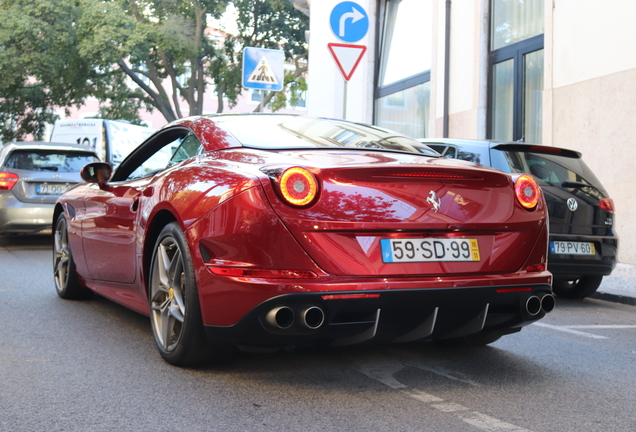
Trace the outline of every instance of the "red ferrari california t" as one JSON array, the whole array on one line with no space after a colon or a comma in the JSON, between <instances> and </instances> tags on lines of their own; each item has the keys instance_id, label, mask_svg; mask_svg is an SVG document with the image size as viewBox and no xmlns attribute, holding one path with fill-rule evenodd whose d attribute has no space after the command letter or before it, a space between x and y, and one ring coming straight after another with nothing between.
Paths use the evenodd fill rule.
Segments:
<instances>
[{"instance_id":1,"label":"red ferrari california t","mask_svg":"<svg viewBox=\"0 0 636 432\"><path fill-rule=\"evenodd\" d=\"M185 366L227 358L237 346L341 345L368 342L402 342L422 340L471 345L488 344L539 319L554 308L550 274L546 269L548 228L546 207L539 187L529 175L511 175L473 163L442 158L433 150L410 138L377 127L337 120L274 114L197 116L171 123L147 139L114 170L107 163L93 162L82 168L84 182L59 197L54 213L54 278L58 295L69 300L94 292L148 316L160 354L171 364Z\"/></svg>"}]
</instances>

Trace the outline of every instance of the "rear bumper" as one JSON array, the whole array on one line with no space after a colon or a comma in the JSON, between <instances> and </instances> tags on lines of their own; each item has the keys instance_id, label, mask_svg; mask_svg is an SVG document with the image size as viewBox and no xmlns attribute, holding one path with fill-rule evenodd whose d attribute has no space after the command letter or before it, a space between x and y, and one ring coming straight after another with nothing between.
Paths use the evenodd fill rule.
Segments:
<instances>
[{"instance_id":1,"label":"rear bumper","mask_svg":"<svg viewBox=\"0 0 636 432\"><path fill-rule=\"evenodd\" d=\"M595 275L606 276L611 274L617 263L618 243L618 238L615 236L575 236L551 235L549 241L556 241L590 242L594 244L595 254L590 256L580 255L554 254L550 252L548 259L548 270L557 278L566 278L575 279L581 276L590 276Z\"/></svg>"},{"instance_id":2,"label":"rear bumper","mask_svg":"<svg viewBox=\"0 0 636 432\"><path fill-rule=\"evenodd\" d=\"M215 342L255 346L324 345L345 345L367 342L379 343L388 342L404 342L429 339L434 340L460 337L487 331L498 331L504 334L513 332L543 317L547 311L541 309L528 312L527 307L528 301L536 302L551 294L550 284L535 285L405 290L348 291L286 294L265 301L252 310L233 326L205 326L208 337ZM285 315L278 326L272 314L285 307ZM307 311L314 314L307 325ZM322 320L320 315L315 308L322 311Z\"/></svg>"},{"instance_id":3,"label":"rear bumper","mask_svg":"<svg viewBox=\"0 0 636 432\"><path fill-rule=\"evenodd\" d=\"M36 232L44 229L51 228L54 204L40 204L24 203L18 200L14 197L0 197L0 233L29 232Z\"/></svg>"}]
</instances>

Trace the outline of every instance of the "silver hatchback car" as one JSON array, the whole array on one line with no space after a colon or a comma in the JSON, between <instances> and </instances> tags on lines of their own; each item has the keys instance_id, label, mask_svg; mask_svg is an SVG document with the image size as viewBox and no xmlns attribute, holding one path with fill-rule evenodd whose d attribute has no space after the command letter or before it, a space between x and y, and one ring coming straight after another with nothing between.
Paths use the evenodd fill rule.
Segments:
<instances>
[{"instance_id":1,"label":"silver hatchback car","mask_svg":"<svg viewBox=\"0 0 636 432\"><path fill-rule=\"evenodd\" d=\"M81 182L80 171L85 164L100 160L92 148L80 145L44 142L11 142L0 147L0 234L9 233L34 233L51 227L54 204L58 197L77 183Z\"/></svg>"}]
</instances>

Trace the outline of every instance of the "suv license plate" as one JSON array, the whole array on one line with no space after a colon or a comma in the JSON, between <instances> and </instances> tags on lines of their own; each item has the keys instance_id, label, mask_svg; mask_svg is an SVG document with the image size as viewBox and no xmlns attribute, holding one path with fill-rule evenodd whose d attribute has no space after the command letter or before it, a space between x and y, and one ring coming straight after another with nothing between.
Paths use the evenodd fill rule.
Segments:
<instances>
[{"instance_id":1,"label":"suv license plate","mask_svg":"<svg viewBox=\"0 0 636 432\"><path fill-rule=\"evenodd\" d=\"M382 255L383 263L415 262L467 262L480 261L479 245L477 239L456 238L450 239L446 238L424 239L421 238L417 239L380 239Z\"/></svg>"},{"instance_id":2,"label":"suv license plate","mask_svg":"<svg viewBox=\"0 0 636 432\"><path fill-rule=\"evenodd\" d=\"M555 241L550 241L550 252L554 254L584 255L595 255L595 250L594 243L588 242Z\"/></svg>"},{"instance_id":3,"label":"suv license plate","mask_svg":"<svg viewBox=\"0 0 636 432\"><path fill-rule=\"evenodd\" d=\"M61 195L70 189L72 185L66 184L36 184L36 194L41 195Z\"/></svg>"}]
</instances>

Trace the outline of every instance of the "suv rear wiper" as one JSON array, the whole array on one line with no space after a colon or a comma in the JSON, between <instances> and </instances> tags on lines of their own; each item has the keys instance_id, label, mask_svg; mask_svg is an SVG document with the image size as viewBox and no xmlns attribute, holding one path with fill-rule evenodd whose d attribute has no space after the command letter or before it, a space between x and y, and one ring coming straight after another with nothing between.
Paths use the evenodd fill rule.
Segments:
<instances>
[{"instance_id":1,"label":"suv rear wiper","mask_svg":"<svg viewBox=\"0 0 636 432\"><path fill-rule=\"evenodd\" d=\"M580 188L589 187L594 189L598 189L598 188L590 184L582 182L565 180L561 184L562 187L576 188Z\"/></svg>"}]
</instances>

